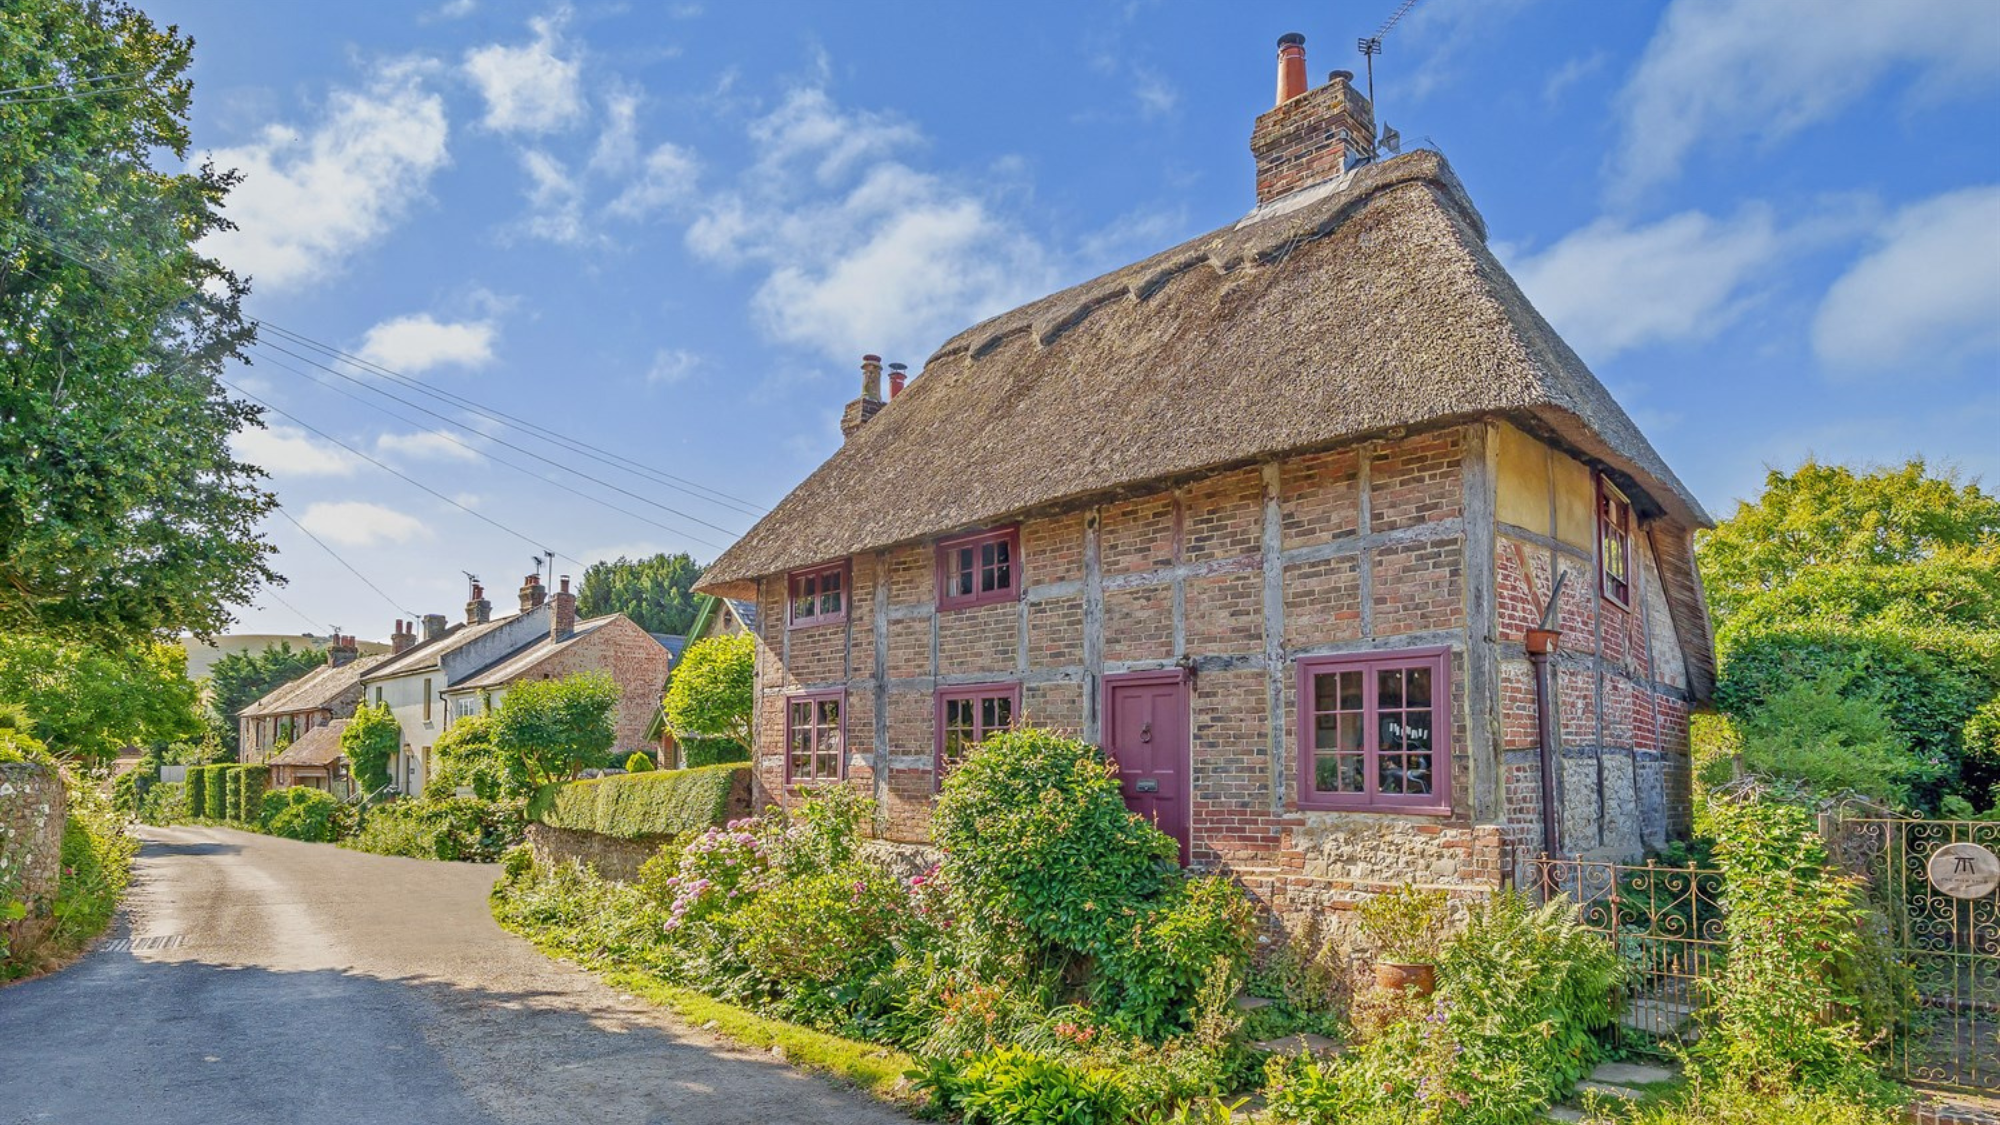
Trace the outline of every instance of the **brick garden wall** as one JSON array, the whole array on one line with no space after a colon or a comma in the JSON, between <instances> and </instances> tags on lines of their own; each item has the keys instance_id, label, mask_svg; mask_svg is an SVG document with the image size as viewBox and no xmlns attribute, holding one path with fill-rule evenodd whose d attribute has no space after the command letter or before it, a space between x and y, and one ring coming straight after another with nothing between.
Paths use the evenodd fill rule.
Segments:
<instances>
[{"instance_id":1,"label":"brick garden wall","mask_svg":"<svg viewBox=\"0 0 2000 1125\"><path fill-rule=\"evenodd\" d=\"M1183 666L1192 668L1192 860L1230 873L1279 916L1341 907L1403 880L1479 895L1499 885L1533 854L1540 823L1533 782L1515 754L1524 706L1533 758L1532 708L1509 654L1520 654L1519 591L1496 589L1497 571L1514 554L1496 529L1497 425L1482 422L1244 468L1156 492L1020 522L1023 595L1016 603L938 611L933 543L898 546L851 559L850 611L844 623L788 630L783 575L761 583L757 675L758 803L784 801L784 698L795 691L845 690L846 781L877 799L877 833L887 841L926 842L935 782L933 763L937 691L975 683L1020 683L1023 719L1098 741L1103 676ZM1452 812L1447 816L1301 811L1295 794L1295 660L1308 656L1420 647L1450 649ZM1670 745L1674 718L1655 693L1598 687L1596 647L1565 656L1565 704L1576 747L1609 745L1639 724ZM1584 596L1595 584L1573 575L1564 604L1612 667L1640 669L1646 621L1600 620ZM1673 772L1634 749L1629 793ZM1647 824L1643 816L1595 800L1567 802L1597 817ZM1467 621L1502 640L1467 651Z\"/></svg>"},{"instance_id":2,"label":"brick garden wall","mask_svg":"<svg viewBox=\"0 0 2000 1125\"><path fill-rule=\"evenodd\" d=\"M36 763L0 763L0 904L12 898L27 904L27 916L16 922L2 922L11 946L18 952L38 943L52 924L48 912L55 898L60 869L62 836L66 818L66 792L55 770Z\"/></svg>"}]
</instances>

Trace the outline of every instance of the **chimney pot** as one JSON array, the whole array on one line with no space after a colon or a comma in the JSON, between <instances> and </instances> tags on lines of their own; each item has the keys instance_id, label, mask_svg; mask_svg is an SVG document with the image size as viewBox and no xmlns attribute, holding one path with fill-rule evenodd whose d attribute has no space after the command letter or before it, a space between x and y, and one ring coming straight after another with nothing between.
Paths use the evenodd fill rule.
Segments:
<instances>
[{"instance_id":1,"label":"chimney pot","mask_svg":"<svg viewBox=\"0 0 2000 1125\"><path fill-rule=\"evenodd\" d=\"M884 406L881 389L882 364L879 356L872 354L862 356L863 385L860 397L848 404L843 411L841 426L844 439L849 439Z\"/></svg>"},{"instance_id":2,"label":"chimney pot","mask_svg":"<svg viewBox=\"0 0 2000 1125\"><path fill-rule=\"evenodd\" d=\"M525 577L519 592L520 612L527 613L541 606L546 601L546 588L542 585L539 573Z\"/></svg>"},{"instance_id":3,"label":"chimney pot","mask_svg":"<svg viewBox=\"0 0 2000 1125\"><path fill-rule=\"evenodd\" d=\"M1328 81L1345 81L1351 83L1354 77L1354 72L1343 69L1337 69L1329 72Z\"/></svg>"},{"instance_id":4,"label":"chimney pot","mask_svg":"<svg viewBox=\"0 0 2000 1125\"><path fill-rule=\"evenodd\" d=\"M1278 63L1276 104L1281 106L1292 99L1305 93L1308 88L1304 47L1304 35L1293 32L1281 36L1278 41Z\"/></svg>"},{"instance_id":5,"label":"chimney pot","mask_svg":"<svg viewBox=\"0 0 2000 1125\"><path fill-rule=\"evenodd\" d=\"M901 393L905 387L907 379L907 365L899 362L889 364L890 376L890 391L889 396L891 400Z\"/></svg>"},{"instance_id":6,"label":"chimney pot","mask_svg":"<svg viewBox=\"0 0 2000 1125\"><path fill-rule=\"evenodd\" d=\"M423 618L424 632L424 640L429 641L442 638L447 633L447 618L441 614L428 614Z\"/></svg>"},{"instance_id":7,"label":"chimney pot","mask_svg":"<svg viewBox=\"0 0 2000 1125\"><path fill-rule=\"evenodd\" d=\"M550 627L550 640L558 642L566 640L574 633L576 622L576 596L571 592L569 576L561 576L559 590L552 600L553 604Z\"/></svg>"}]
</instances>

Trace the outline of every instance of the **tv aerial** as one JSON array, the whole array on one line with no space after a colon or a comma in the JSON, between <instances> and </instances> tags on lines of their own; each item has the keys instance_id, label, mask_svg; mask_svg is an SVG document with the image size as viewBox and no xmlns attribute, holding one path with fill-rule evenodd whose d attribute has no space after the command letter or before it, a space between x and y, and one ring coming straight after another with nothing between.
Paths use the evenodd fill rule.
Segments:
<instances>
[{"instance_id":1,"label":"tv aerial","mask_svg":"<svg viewBox=\"0 0 2000 1125\"><path fill-rule=\"evenodd\" d=\"M1376 101L1373 77L1373 59L1382 53L1384 40L1420 0L1401 0L1397 7L1372 35L1357 39L1357 50L1364 58L1367 81L1367 94L1372 112ZM1377 140L1378 147L1387 149L1391 154L1400 152L1401 142L1400 134L1385 123Z\"/></svg>"}]
</instances>

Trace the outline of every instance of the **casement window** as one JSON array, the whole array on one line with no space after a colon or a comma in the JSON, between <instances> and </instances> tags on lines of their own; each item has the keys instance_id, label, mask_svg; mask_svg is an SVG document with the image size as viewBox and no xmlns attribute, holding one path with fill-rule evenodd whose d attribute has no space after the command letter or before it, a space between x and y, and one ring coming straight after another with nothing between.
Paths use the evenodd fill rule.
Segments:
<instances>
[{"instance_id":1,"label":"casement window","mask_svg":"<svg viewBox=\"0 0 2000 1125\"><path fill-rule=\"evenodd\" d=\"M846 620L849 589L847 564L843 562L828 566L792 572L788 578L789 594L788 624L793 628L838 622Z\"/></svg>"},{"instance_id":2,"label":"casement window","mask_svg":"<svg viewBox=\"0 0 2000 1125\"><path fill-rule=\"evenodd\" d=\"M1444 813L1450 810L1450 717L1449 648L1432 648L1303 659L1298 662L1298 799L1300 808Z\"/></svg>"},{"instance_id":3,"label":"casement window","mask_svg":"<svg viewBox=\"0 0 2000 1125\"><path fill-rule=\"evenodd\" d=\"M786 725L786 783L836 781L844 777L844 694L836 691L789 696L787 700Z\"/></svg>"},{"instance_id":4,"label":"casement window","mask_svg":"<svg viewBox=\"0 0 2000 1125\"><path fill-rule=\"evenodd\" d=\"M432 679L426 678L422 681L423 701L422 719L427 723L432 721L433 713Z\"/></svg>"},{"instance_id":5,"label":"casement window","mask_svg":"<svg viewBox=\"0 0 2000 1125\"><path fill-rule=\"evenodd\" d=\"M944 776L959 764L967 753L989 735L1011 727L1019 710L1020 689L1018 684L988 684L958 687L939 692L937 699L935 779L940 786Z\"/></svg>"},{"instance_id":6,"label":"casement window","mask_svg":"<svg viewBox=\"0 0 2000 1125\"><path fill-rule=\"evenodd\" d=\"M944 609L961 608L1017 600L1019 593L1019 535L1017 527L945 540L938 546L939 607Z\"/></svg>"},{"instance_id":7,"label":"casement window","mask_svg":"<svg viewBox=\"0 0 2000 1125\"><path fill-rule=\"evenodd\" d=\"M1632 514L1630 502L1614 485L1600 475L1598 479L1597 498L1600 584L1603 596L1622 607L1630 607L1631 541L1631 524Z\"/></svg>"}]
</instances>

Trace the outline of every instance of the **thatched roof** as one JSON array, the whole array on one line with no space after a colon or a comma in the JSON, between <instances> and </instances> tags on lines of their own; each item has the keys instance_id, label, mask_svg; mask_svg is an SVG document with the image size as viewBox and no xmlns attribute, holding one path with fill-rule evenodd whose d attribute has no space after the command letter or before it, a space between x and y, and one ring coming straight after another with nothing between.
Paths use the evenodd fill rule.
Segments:
<instances>
[{"instance_id":1,"label":"thatched roof","mask_svg":"<svg viewBox=\"0 0 2000 1125\"><path fill-rule=\"evenodd\" d=\"M704 572L698 589L726 597L751 597L758 577L1106 494L1351 441L1373 434L1498 414L1556 435L1632 484L1639 506L1691 528L1709 519L1612 397L1534 309L1485 244L1485 225L1441 155L1424 150L1365 167L1262 207L1243 221L977 325L943 345L909 387Z\"/></svg>"},{"instance_id":2,"label":"thatched roof","mask_svg":"<svg viewBox=\"0 0 2000 1125\"><path fill-rule=\"evenodd\" d=\"M240 716L251 718L319 710L336 705L343 695L357 687L363 674L388 659L388 653L358 657L340 666L323 664L302 676L277 688L239 712Z\"/></svg>"}]
</instances>

